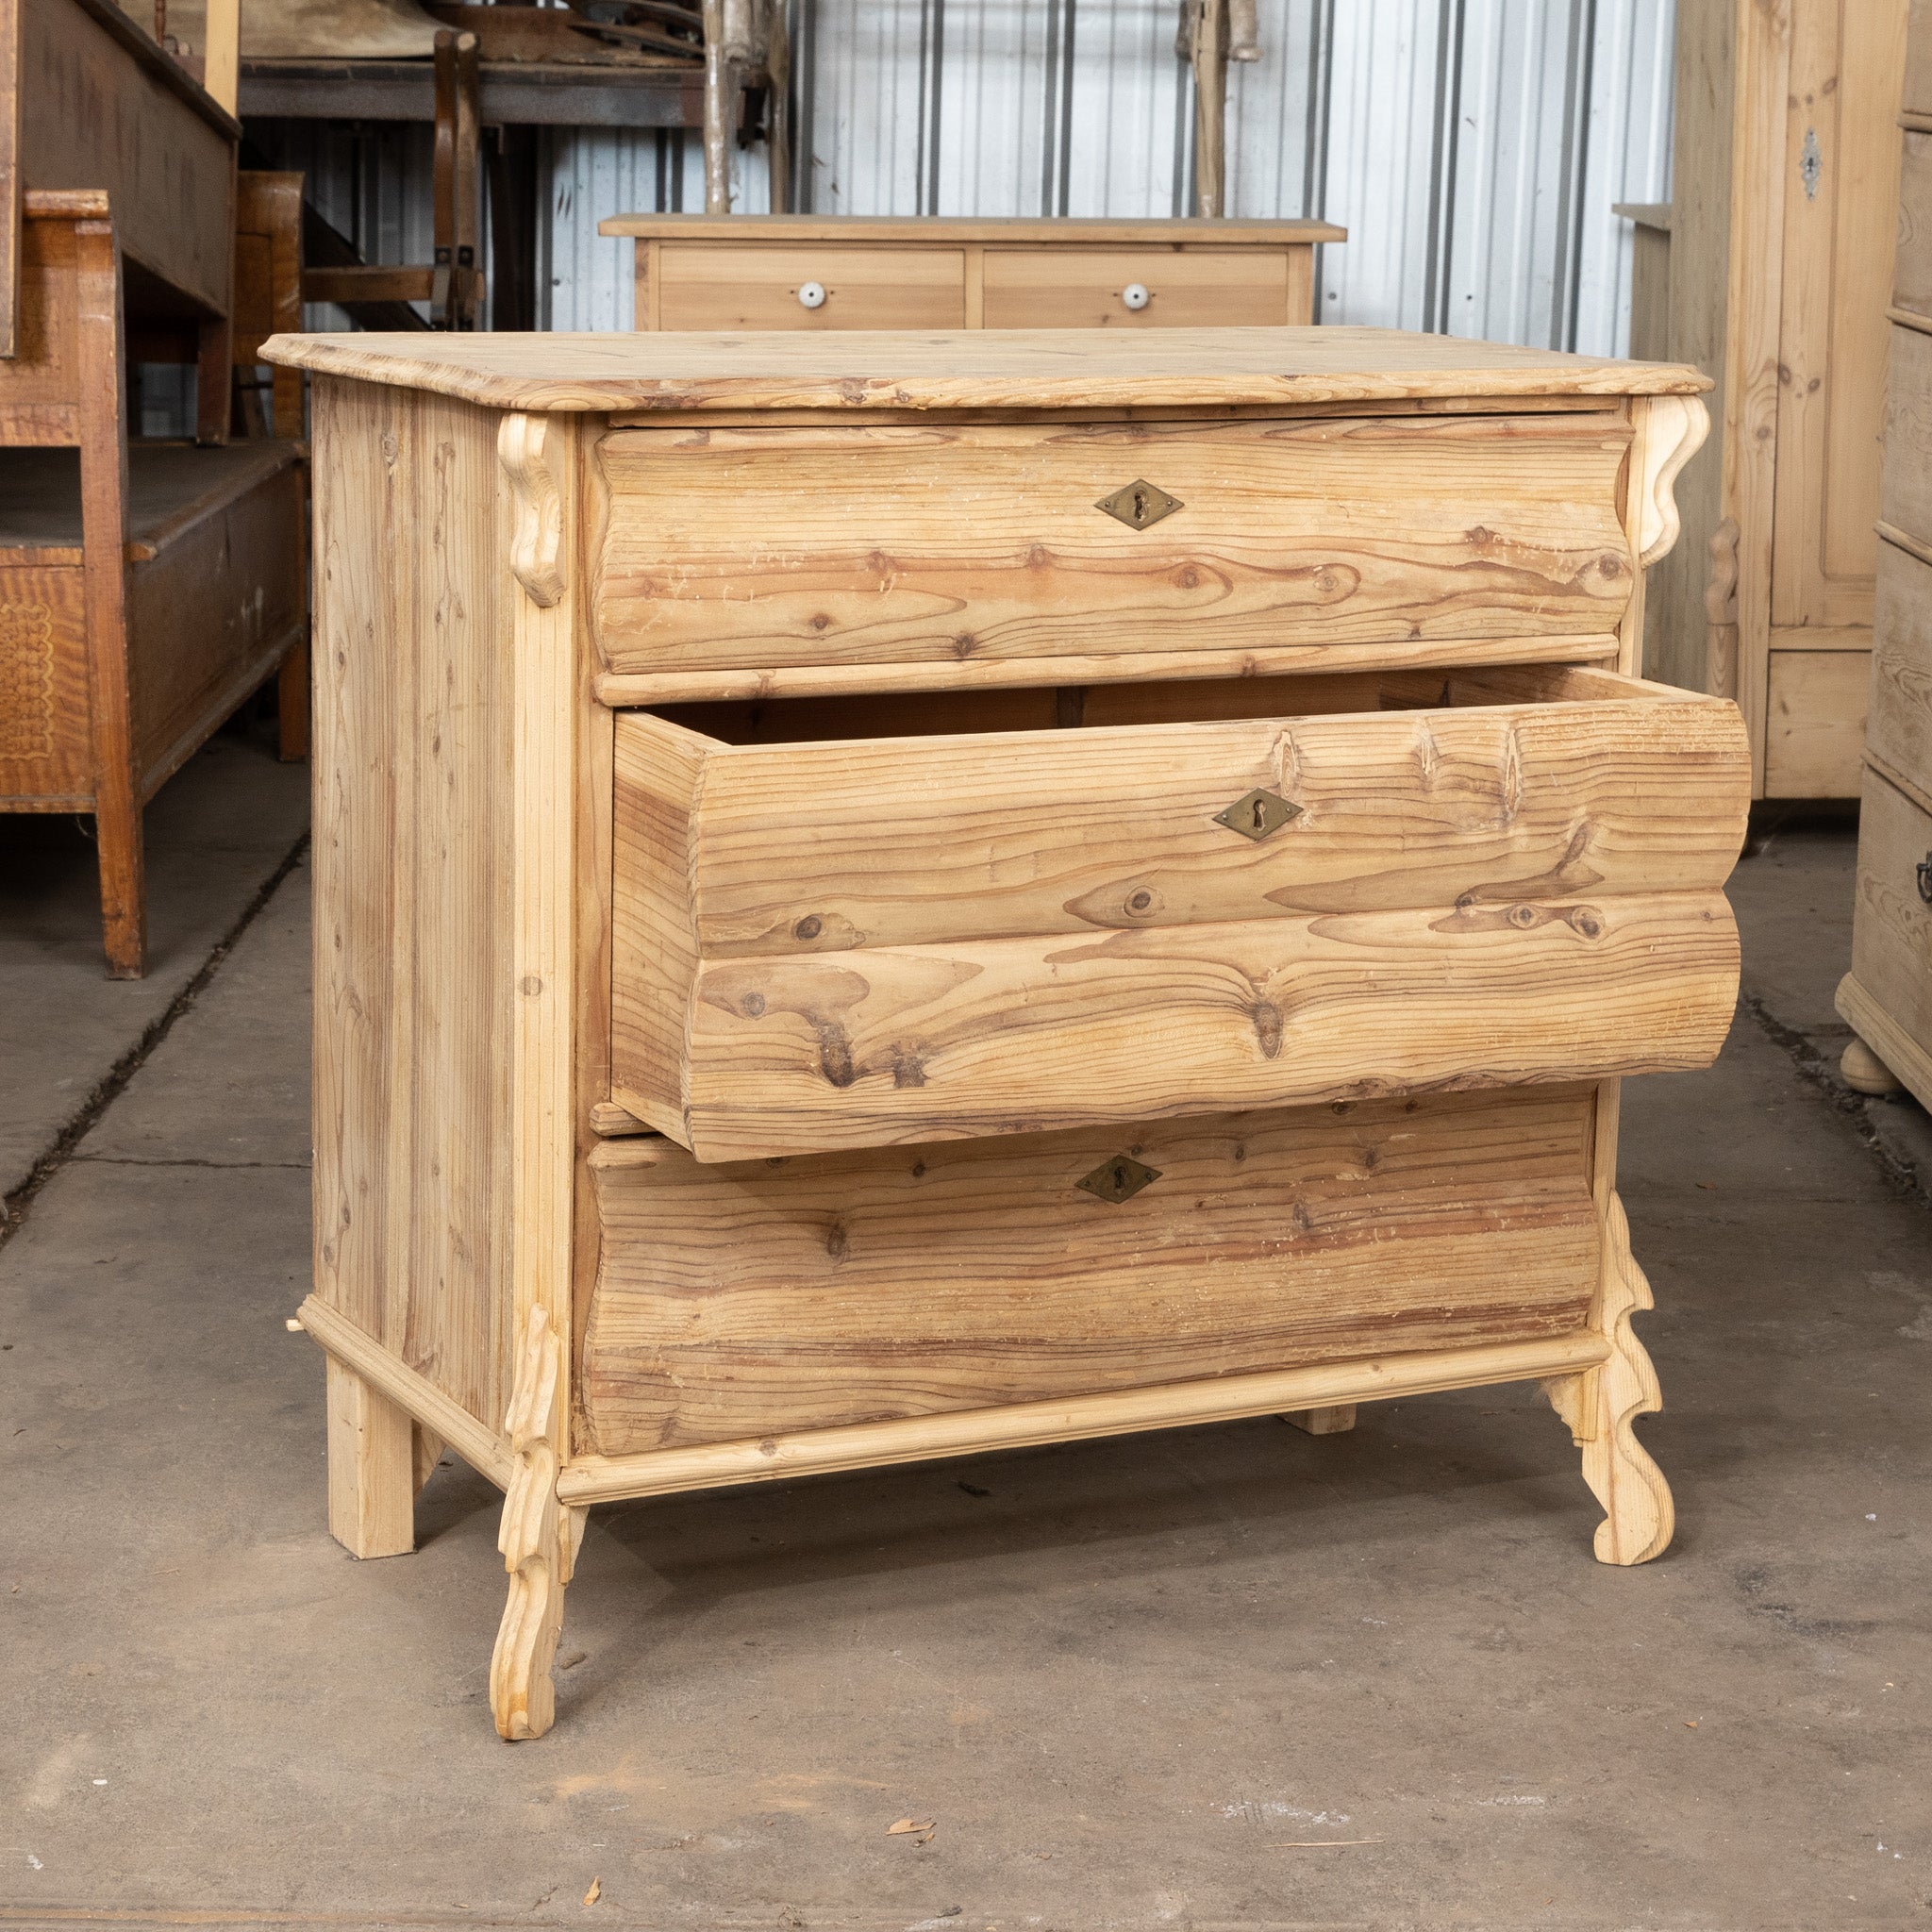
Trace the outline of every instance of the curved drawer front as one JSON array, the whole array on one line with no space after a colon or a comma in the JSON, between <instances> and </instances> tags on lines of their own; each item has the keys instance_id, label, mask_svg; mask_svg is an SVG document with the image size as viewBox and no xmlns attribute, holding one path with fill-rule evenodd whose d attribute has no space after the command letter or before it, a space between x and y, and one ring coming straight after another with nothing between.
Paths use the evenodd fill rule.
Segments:
<instances>
[{"instance_id":1,"label":"curved drawer front","mask_svg":"<svg viewBox=\"0 0 1932 1932\"><path fill-rule=\"evenodd\" d=\"M1609 637L1632 594L1632 563L1617 504L1630 431L1618 414L1593 411L1536 416L1328 418L1211 425L970 425L613 430L599 446L608 502L593 593L593 621L605 665L613 672L1012 660L1087 654L1186 653L1310 643Z\"/></svg>"},{"instance_id":2,"label":"curved drawer front","mask_svg":"<svg viewBox=\"0 0 1932 1932\"><path fill-rule=\"evenodd\" d=\"M732 747L645 713L619 718L616 775L613 1095L706 1161L1008 1133L1392 1092L1688 1068L1708 1063L1728 1027L1737 984L1736 930L1720 890L1741 843L1749 787L1746 743L1735 707L1603 673L1527 672L1384 680L1390 711L1170 725Z\"/></svg>"},{"instance_id":3,"label":"curved drawer front","mask_svg":"<svg viewBox=\"0 0 1932 1932\"><path fill-rule=\"evenodd\" d=\"M659 1139L608 1143L591 1157L602 1240L584 1349L585 1407L596 1448L612 1455L1438 1349L1546 1340L1583 1329L1599 1275L1600 1237L1590 1187L1593 1089L1554 1088L1528 1093L1455 1095L1151 1124L1133 1129L1129 1157L1158 1177L1119 1203L1081 1186L1094 1168L1127 1151L1110 1129L707 1168Z\"/></svg>"}]
</instances>

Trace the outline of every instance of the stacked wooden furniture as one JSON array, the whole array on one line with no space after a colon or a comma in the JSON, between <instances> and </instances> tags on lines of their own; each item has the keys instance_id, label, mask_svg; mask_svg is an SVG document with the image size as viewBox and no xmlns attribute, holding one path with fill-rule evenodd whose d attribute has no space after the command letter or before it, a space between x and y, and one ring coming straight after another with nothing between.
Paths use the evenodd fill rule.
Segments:
<instances>
[{"instance_id":1,"label":"stacked wooden furniture","mask_svg":"<svg viewBox=\"0 0 1932 1932\"><path fill-rule=\"evenodd\" d=\"M1300 325L1312 321L1315 248L1346 240L1346 229L1326 223L1296 221L969 220L622 215L600 222L599 233L635 240L636 328L686 331L1116 327Z\"/></svg>"},{"instance_id":2,"label":"stacked wooden furniture","mask_svg":"<svg viewBox=\"0 0 1932 1932\"><path fill-rule=\"evenodd\" d=\"M1890 285L1898 173L1896 125L1907 0L1717 0L1678 8L1673 206L1624 209L1637 224L1632 352L1696 365L1714 378L1722 407L1716 451L1690 468L1679 492L1686 539L1656 572L1649 599L1648 660L1655 676L1738 698L1751 733L1755 794L1772 799L1854 796L1859 789L1873 621L1886 351L1885 300Z\"/></svg>"},{"instance_id":3,"label":"stacked wooden furniture","mask_svg":"<svg viewBox=\"0 0 1932 1932\"><path fill-rule=\"evenodd\" d=\"M122 978L145 972L146 934L141 812L146 801L249 692L287 662L302 679L307 598L301 447L291 441L201 447L131 441L125 417L128 362L179 353L196 362L199 434L211 446L226 436L230 408L238 125L107 0L20 0L1 106L20 128L12 188L22 218L3 304L14 322L10 355L0 362L0 811L91 812L95 819L108 973ZM283 693L291 734L302 729L302 693Z\"/></svg>"},{"instance_id":4,"label":"stacked wooden furniture","mask_svg":"<svg viewBox=\"0 0 1932 1932\"><path fill-rule=\"evenodd\" d=\"M1638 679L1645 572L1676 533L1670 482L1706 427L1696 373L1363 329L1324 328L925 336L292 337L267 353L311 372L319 556L315 1287L296 1319L328 1352L330 1524L358 1556L408 1551L418 1456L442 1441L508 1490L501 1541L512 1582L491 1678L503 1735L543 1731L564 1587L593 1502L1273 1411L1329 1426L1360 1400L1484 1383L1541 1379L1581 1448L1604 1561L1642 1562L1671 1538L1670 1491L1631 1431L1658 1391L1630 1317L1650 1303L1613 1187L1621 1075L1707 1064L1730 1024L1737 934L1721 890L1745 829L1750 760L1735 706Z\"/></svg>"},{"instance_id":5,"label":"stacked wooden furniture","mask_svg":"<svg viewBox=\"0 0 1932 1932\"><path fill-rule=\"evenodd\" d=\"M1932 1108L1932 5L1914 8L1902 122L1905 130L1895 281L1890 310L1890 393L1880 509L1876 614L1859 838L1852 968L1838 990L1837 1008L1857 1035L1843 1056L1846 1079L1864 1091L1884 1092L1903 1085Z\"/></svg>"}]
</instances>

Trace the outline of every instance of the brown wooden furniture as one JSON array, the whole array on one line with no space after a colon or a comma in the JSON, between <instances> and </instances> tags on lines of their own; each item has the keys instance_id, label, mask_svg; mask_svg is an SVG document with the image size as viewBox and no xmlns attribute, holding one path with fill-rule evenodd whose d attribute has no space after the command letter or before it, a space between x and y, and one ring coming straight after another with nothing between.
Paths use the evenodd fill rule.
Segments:
<instances>
[{"instance_id":1,"label":"brown wooden furniture","mask_svg":"<svg viewBox=\"0 0 1932 1932\"><path fill-rule=\"evenodd\" d=\"M1857 795L1871 651L1886 348L1885 300L1890 283L1898 174L1897 112L1907 0L1716 0L1678 8L1673 206L1664 216L1632 210L1641 236L1632 291L1635 322L1658 314L1632 351L1695 364L1715 379L1722 407L1715 450L1688 470L1680 493L1686 540L1657 572L1648 610L1648 661L1656 676L1737 697L1751 731L1755 794L1774 799Z\"/></svg>"},{"instance_id":2,"label":"brown wooden furniture","mask_svg":"<svg viewBox=\"0 0 1932 1932\"><path fill-rule=\"evenodd\" d=\"M240 442L225 448L128 441L124 417L123 262L108 195L97 191L25 195L16 356L0 366L0 810L92 812L96 825L108 969L114 977L139 977L146 968L142 808L164 780L307 637L301 450L291 442Z\"/></svg>"},{"instance_id":3,"label":"brown wooden furniture","mask_svg":"<svg viewBox=\"0 0 1932 1932\"><path fill-rule=\"evenodd\" d=\"M599 223L600 235L635 237L636 328L681 331L1117 327L1126 329L1308 323L1312 319L1315 247L1346 240L1346 230L1326 223L1070 220L969 220L651 215L619 215Z\"/></svg>"},{"instance_id":4,"label":"brown wooden furniture","mask_svg":"<svg viewBox=\"0 0 1932 1932\"><path fill-rule=\"evenodd\" d=\"M270 336L300 329L302 314L304 175L298 171L242 171L238 175L233 338L239 433L299 439L304 435L304 380L299 371L270 368L264 380L260 349Z\"/></svg>"},{"instance_id":5,"label":"brown wooden furniture","mask_svg":"<svg viewBox=\"0 0 1932 1932\"><path fill-rule=\"evenodd\" d=\"M1333 1429L1364 1399L1538 1378L1580 1445L1604 1561L1642 1562L1670 1541L1670 1492L1631 1426L1659 1397L1630 1317L1650 1303L1613 1189L1620 1075L1707 1064L1727 1030L1737 986L1737 933L1721 890L1744 833L1750 762L1735 706L1637 679L1645 571L1676 533L1670 483L1706 426L1695 373L1371 330L1328 328L1034 334L283 338L266 353L312 373L319 556L315 1288L296 1319L328 1353L330 1525L361 1557L410 1549L414 1474L442 1441L508 1490L501 1541L511 1582L491 1687L505 1737L543 1731L564 1589L592 1502L1274 1411Z\"/></svg>"},{"instance_id":6,"label":"brown wooden furniture","mask_svg":"<svg viewBox=\"0 0 1932 1932\"><path fill-rule=\"evenodd\" d=\"M1890 307L1890 391L1880 508L1876 607L1851 971L1839 988L1837 1008L1857 1032L1842 1059L1846 1079L1863 1091L1885 1092L1903 1085L1932 1108L1932 6L1919 0L1913 12L1901 121L1905 130L1895 277Z\"/></svg>"}]
</instances>

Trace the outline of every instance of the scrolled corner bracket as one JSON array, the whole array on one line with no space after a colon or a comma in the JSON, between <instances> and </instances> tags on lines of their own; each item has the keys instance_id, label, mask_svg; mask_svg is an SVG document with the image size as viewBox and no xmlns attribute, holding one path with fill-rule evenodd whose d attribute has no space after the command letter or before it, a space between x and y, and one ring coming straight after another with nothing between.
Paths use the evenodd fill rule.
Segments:
<instances>
[{"instance_id":1,"label":"scrolled corner bracket","mask_svg":"<svg viewBox=\"0 0 1932 1932\"><path fill-rule=\"evenodd\" d=\"M514 1740L541 1737L555 1719L552 1668L561 1627L564 1588L570 1579L582 1533L584 1511L558 1504L557 1435L563 1383L562 1343L541 1307L531 1308L518 1352L513 1394L505 1424L515 1460L504 1505L498 1541L509 1580L508 1598L491 1662L490 1684L492 1711L500 1736Z\"/></svg>"},{"instance_id":2,"label":"scrolled corner bracket","mask_svg":"<svg viewBox=\"0 0 1932 1932\"><path fill-rule=\"evenodd\" d=\"M509 561L512 573L535 605L549 609L561 600L567 587L562 566L563 499L554 466L558 441L567 433L547 415L518 413L505 415L498 435L498 457L512 496L513 528Z\"/></svg>"},{"instance_id":3,"label":"scrolled corner bracket","mask_svg":"<svg viewBox=\"0 0 1932 1932\"><path fill-rule=\"evenodd\" d=\"M1674 481L1684 466L1705 442L1709 427L1708 410L1700 396L1659 395L1641 399L1644 412L1639 458L1641 463L1635 543L1639 566L1645 569L1667 554L1679 536L1680 523L1674 498Z\"/></svg>"},{"instance_id":4,"label":"scrolled corner bracket","mask_svg":"<svg viewBox=\"0 0 1932 1932\"><path fill-rule=\"evenodd\" d=\"M1636 1418L1662 1410L1662 1400L1654 1364L1631 1327L1631 1316L1655 1306L1647 1279L1631 1252L1627 1222L1620 1198L1609 1195L1605 1229L1604 1284L1599 1321L1611 1353L1586 1379L1595 1383L1593 1403L1585 1398L1568 1414L1562 1402L1554 1403L1581 1441L1584 1477L1607 1513L1595 1533L1594 1553L1602 1563L1628 1566L1649 1561L1668 1548L1674 1531L1674 1504L1666 1478L1634 1434Z\"/></svg>"}]
</instances>

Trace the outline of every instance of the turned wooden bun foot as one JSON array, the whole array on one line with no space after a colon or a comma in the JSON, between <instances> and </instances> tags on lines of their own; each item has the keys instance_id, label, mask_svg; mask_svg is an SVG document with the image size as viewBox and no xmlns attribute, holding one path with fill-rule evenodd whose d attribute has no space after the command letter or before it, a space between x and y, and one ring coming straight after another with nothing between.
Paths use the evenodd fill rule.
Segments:
<instances>
[{"instance_id":1,"label":"turned wooden bun foot","mask_svg":"<svg viewBox=\"0 0 1932 1932\"><path fill-rule=\"evenodd\" d=\"M1874 1096L1887 1096L1902 1091L1903 1084L1891 1071L1861 1039L1854 1036L1845 1048L1840 1059L1840 1074L1846 1085L1857 1092Z\"/></svg>"}]
</instances>

